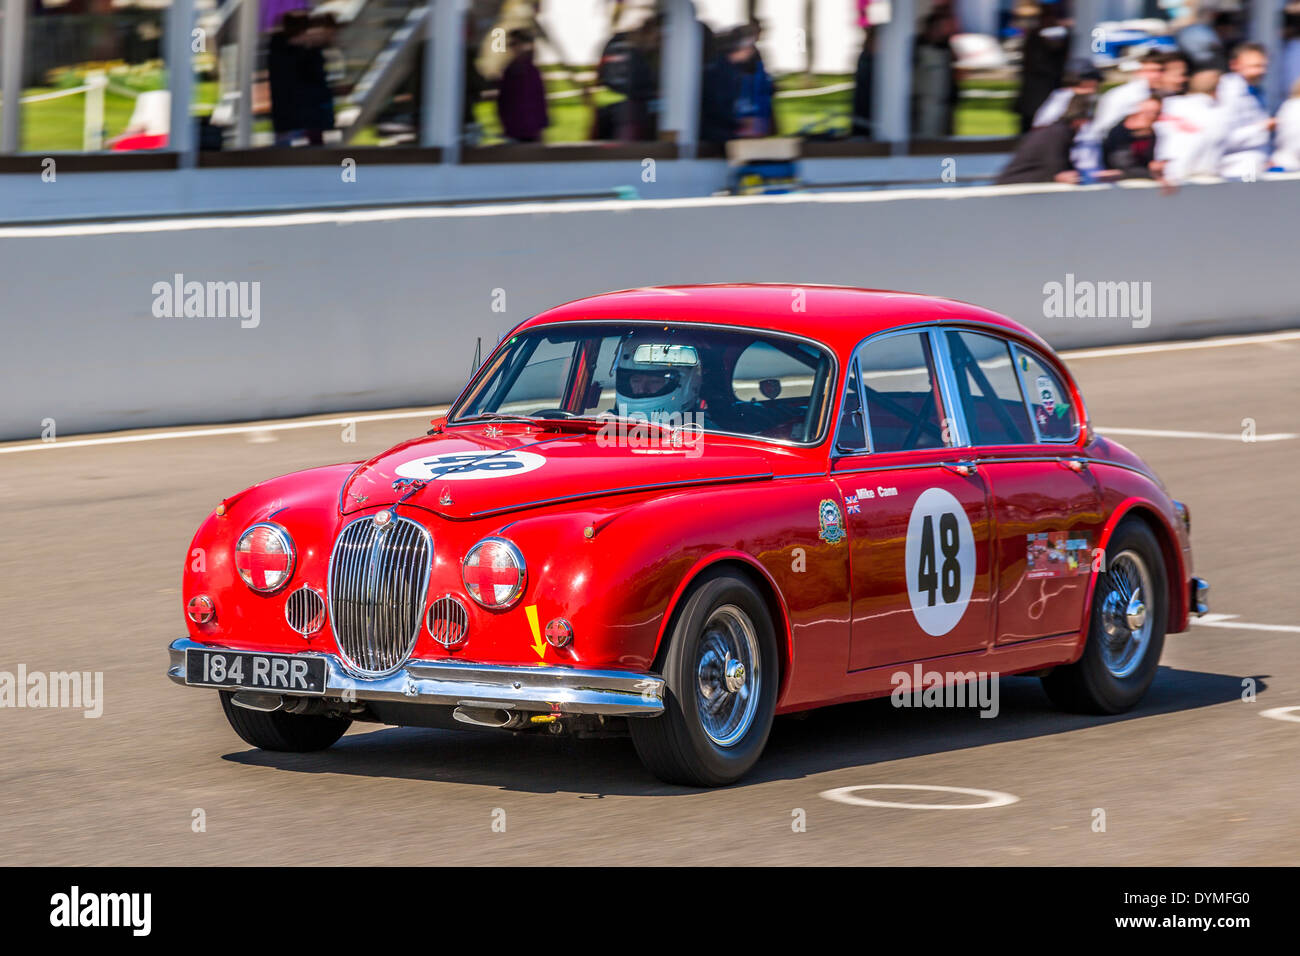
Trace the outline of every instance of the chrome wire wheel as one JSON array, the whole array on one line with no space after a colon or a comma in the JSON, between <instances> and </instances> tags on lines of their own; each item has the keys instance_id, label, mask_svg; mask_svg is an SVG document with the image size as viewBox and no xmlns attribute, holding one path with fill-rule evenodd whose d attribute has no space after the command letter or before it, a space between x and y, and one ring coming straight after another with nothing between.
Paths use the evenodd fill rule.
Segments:
<instances>
[{"instance_id":1,"label":"chrome wire wheel","mask_svg":"<svg viewBox=\"0 0 1300 956\"><path fill-rule=\"evenodd\" d=\"M1156 599L1152 576L1143 558L1134 550L1124 550L1113 558L1100 586L1105 589L1101 604L1101 620L1103 635L1100 649L1103 662L1111 675L1121 679L1132 675L1141 664L1152 633L1155 614L1151 604Z\"/></svg>"},{"instance_id":2,"label":"chrome wire wheel","mask_svg":"<svg viewBox=\"0 0 1300 956\"><path fill-rule=\"evenodd\" d=\"M706 622L700 642L696 671L696 702L701 727L710 740L719 747L731 747L744 737L753 723L759 702L761 682L759 645L754 626L748 615L736 605L726 604L713 610Z\"/></svg>"}]
</instances>

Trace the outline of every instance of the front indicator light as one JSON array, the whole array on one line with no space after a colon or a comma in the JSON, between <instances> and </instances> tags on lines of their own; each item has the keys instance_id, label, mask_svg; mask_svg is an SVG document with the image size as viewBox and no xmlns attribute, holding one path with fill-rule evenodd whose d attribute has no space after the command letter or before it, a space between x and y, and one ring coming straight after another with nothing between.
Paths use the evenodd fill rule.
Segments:
<instances>
[{"instance_id":1,"label":"front indicator light","mask_svg":"<svg viewBox=\"0 0 1300 956\"><path fill-rule=\"evenodd\" d=\"M205 595L196 595L190 599L186 606L187 617L196 624L208 624L215 618L215 610L212 600Z\"/></svg>"},{"instance_id":2,"label":"front indicator light","mask_svg":"<svg viewBox=\"0 0 1300 956\"><path fill-rule=\"evenodd\" d=\"M573 628L569 621L563 618L556 618L547 623L544 634L546 641L552 646L558 649L568 646L573 641Z\"/></svg>"}]
</instances>

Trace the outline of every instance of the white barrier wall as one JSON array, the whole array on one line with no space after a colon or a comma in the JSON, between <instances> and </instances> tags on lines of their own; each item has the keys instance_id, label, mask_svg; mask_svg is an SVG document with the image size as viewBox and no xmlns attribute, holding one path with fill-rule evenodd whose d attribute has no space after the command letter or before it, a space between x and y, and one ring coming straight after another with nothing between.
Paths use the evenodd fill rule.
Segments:
<instances>
[{"instance_id":1,"label":"white barrier wall","mask_svg":"<svg viewBox=\"0 0 1300 956\"><path fill-rule=\"evenodd\" d=\"M559 302L607 290L650 284L734 281L833 283L921 291L984 304L1029 324L1059 348L1300 326L1296 215L1300 186L1291 179L1186 187L1170 197L1153 188L1043 186L409 210L389 210L0 229L0 280L5 290L5 334L0 356L0 439L35 439L50 418L60 434L434 403L453 397L467 377L478 337L486 354L513 323ZM1045 285L1071 282L1077 295L1085 283L1137 283L1127 317L1045 316ZM168 317L176 274L185 282L241 283L248 317Z\"/></svg>"}]
</instances>

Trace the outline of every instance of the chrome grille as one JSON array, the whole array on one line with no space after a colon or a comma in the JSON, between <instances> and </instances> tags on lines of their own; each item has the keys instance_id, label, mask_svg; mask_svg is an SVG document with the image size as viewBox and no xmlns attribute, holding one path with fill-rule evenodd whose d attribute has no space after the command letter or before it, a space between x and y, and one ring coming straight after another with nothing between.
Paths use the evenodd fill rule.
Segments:
<instances>
[{"instance_id":1,"label":"chrome grille","mask_svg":"<svg viewBox=\"0 0 1300 956\"><path fill-rule=\"evenodd\" d=\"M290 627L300 634L305 636L319 631L324 622L326 611L324 600L319 593L309 586L303 586L291 594L287 600L285 610L286 619Z\"/></svg>"},{"instance_id":2,"label":"chrome grille","mask_svg":"<svg viewBox=\"0 0 1300 956\"><path fill-rule=\"evenodd\" d=\"M463 641L467 635L468 627L468 616L465 606L453 596L448 595L438 599L430 605L427 615L427 626L431 636L442 645L450 647Z\"/></svg>"},{"instance_id":3,"label":"chrome grille","mask_svg":"<svg viewBox=\"0 0 1300 956\"><path fill-rule=\"evenodd\" d=\"M367 676L378 676L395 670L408 659L417 637L428 588L432 549L430 536L424 527L409 519L397 517L381 525L369 516L349 522L338 536L330 562L328 595L331 625L342 657L353 669Z\"/></svg>"}]
</instances>

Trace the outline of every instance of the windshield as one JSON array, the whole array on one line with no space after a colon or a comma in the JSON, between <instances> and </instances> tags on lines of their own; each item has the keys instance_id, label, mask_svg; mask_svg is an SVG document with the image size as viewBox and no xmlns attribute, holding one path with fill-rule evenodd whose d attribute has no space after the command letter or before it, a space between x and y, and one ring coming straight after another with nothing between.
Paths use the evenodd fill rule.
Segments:
<instances>
[{"instance_id":1,"label":"windshield","mask_svg":"<svg viewBox=\"0 0 1300 956\"><path fill-rule=\"evenodd\" d=\"M611 322L540 327L512 336L476 377L448 417L451 426L474 417L587 418L611 416L793 443L816 443L823 435L834 368L830 351L807 341L761 331L657 323Z\"/></svg>"}]
</instances>

